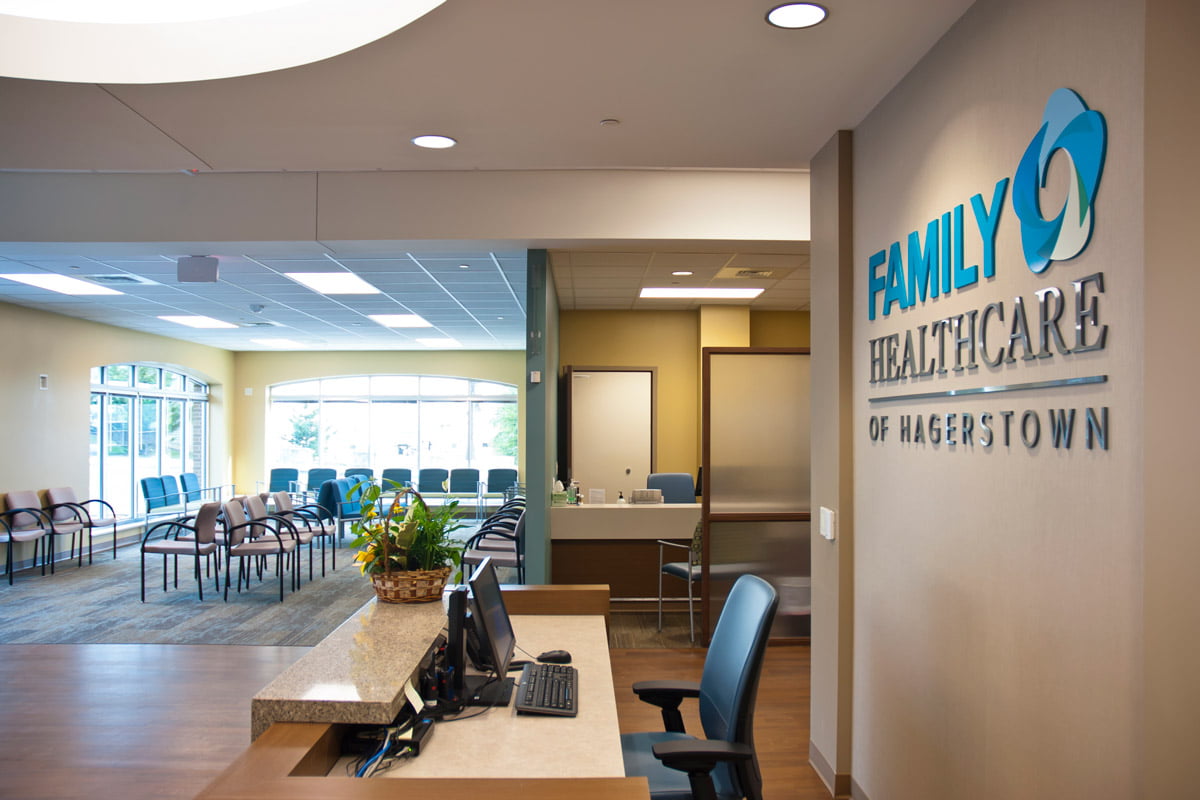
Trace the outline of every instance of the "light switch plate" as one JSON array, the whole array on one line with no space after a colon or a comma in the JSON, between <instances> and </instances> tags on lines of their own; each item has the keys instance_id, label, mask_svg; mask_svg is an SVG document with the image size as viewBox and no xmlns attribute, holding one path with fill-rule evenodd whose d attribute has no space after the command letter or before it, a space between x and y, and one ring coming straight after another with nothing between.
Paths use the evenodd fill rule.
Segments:
<instances>
[{"instance_id":1,"label":"light switch plate","mask_svg":"<svg viewBox=\"0 0 1200 800\"><path fill-rule=\"evenodd\" d=\"M830 541L836 540L836 519L834 510L822 506L819 510L819 531L821 536Z\"/></svg>"}]
</instances>

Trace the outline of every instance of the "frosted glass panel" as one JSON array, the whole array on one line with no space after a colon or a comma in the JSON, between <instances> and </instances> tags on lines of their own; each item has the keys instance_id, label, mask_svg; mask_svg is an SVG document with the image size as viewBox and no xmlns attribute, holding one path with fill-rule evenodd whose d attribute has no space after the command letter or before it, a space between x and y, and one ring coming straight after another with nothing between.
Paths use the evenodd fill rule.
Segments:
<instances>
[{"instance_id":1,"label":"frosted glass panel","mask_svg":"<svg viewBox=\"0 0 1200 800\"><path fill-rule=\"evenodd\" d=\"M780 601L772 635L779 637L808 636L811 600L810 523L805 521L769 522L714 522L710 523L710 556L711 620L715 624L729 590L737 576L743 573L755 574L771 583L779 594Z\"/></svg>"},{"instance_id":2,"label":"frosted glass panel","mask_svg":"<svg viewBox=\"0 0 1200 800\"><path fill-rule=\"evenodd\" d=\"M809 427L810 415L810 356L802 354L714 354L710 356L710 500L712 513L767 513L804 512L810 509Z\"/></svg>"}]
</instances>

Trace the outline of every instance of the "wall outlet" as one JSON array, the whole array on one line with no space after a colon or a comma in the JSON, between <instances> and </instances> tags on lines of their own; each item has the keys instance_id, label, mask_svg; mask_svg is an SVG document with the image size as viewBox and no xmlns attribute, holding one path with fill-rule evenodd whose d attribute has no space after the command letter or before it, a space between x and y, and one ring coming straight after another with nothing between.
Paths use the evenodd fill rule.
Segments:
<instances>
[{"instance_id":1,"label":"wall outlet","mask_svg":"<svg viewBox=\"0 0 1200 800\"><path fill-rule=\"evenodd\" d=\"M819 531L821 536L830 541L836 540L836 518L835 511L831 509L821 506L819 510Z\"/></svg>"}]
</instances>

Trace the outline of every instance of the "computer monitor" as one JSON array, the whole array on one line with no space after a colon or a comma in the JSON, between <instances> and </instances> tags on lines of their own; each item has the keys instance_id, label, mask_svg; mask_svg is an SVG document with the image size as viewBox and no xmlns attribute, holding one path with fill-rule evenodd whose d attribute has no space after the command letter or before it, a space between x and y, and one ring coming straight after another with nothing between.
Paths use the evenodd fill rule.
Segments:
<instances>
[{"instance_id":1,"label":"computer monitor","mask_svg":"<svg viewBox=\"0 0 1200 800\"><path fill-rule=\"evenodd\" d=\"M480 639L486 641L494 677L485 681L466 677L464 692L468 705L507 705L515 682L506 676L515 648L515 637L505 605L494 566L490 558L484 560L474 571L469 581L473 603L472 621L479 631Z\"/></svg>"}]
</instances>

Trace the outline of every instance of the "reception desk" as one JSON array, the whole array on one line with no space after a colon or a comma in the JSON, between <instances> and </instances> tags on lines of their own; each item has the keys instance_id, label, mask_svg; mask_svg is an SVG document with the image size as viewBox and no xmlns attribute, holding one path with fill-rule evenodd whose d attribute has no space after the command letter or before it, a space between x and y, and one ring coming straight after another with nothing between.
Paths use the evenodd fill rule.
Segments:
<instances>
[{"instance_id":1,"label":"reception desk","mask_svg":"<svg viewBox=\"0 0 1200 800\"><path fill-rule=\"evenodd\" d=\"M572 800L648 800L647 781L623 776L605 622L608 609L607 586L549 586L545 587L505 587L504 596L521 646L535 649L568 649L579 654L580 712L576 718L518 717L511 707L490 709L480 717L436 725L425 754L388 776L401 780L346 778L341 743L353 720L380 713L379 702L401 704L409 654L419 650L441 605L384 607L372 601L325 641L260 693L255 724L269 723L247 750L197 797L207 800L301 800L321 798L369 799L402 796L428 796L458 800L547 800L571 796ZM306 715L335 715L339 721L268 721L273 713L297 720ZM533 758L542 749L549 749L552 764ZM348 658L353 674L341 674L340 658ZM350 694L362 691L365 702L359 710ZM393 653L401 657L401 663L387 663Z\"/></svg>"},{"instance_id":2,"label":"reception desk","mask_svg":"<svg viewBox=\"0 0 1200 800\"><path fill-rule=\"evenodd\" d=\"M656 598L658 589L658 538L688 543L701 517L702 504L589 504L551 507L549 515L552 553L552 583L577 584L604 583L610 585L613 600L624 600ZM680 581L670 581L664 588L669 596L686 596ZM682 551L672 550L666 558L670 561L681 560Z\"/></svg>"}]
</instances>

